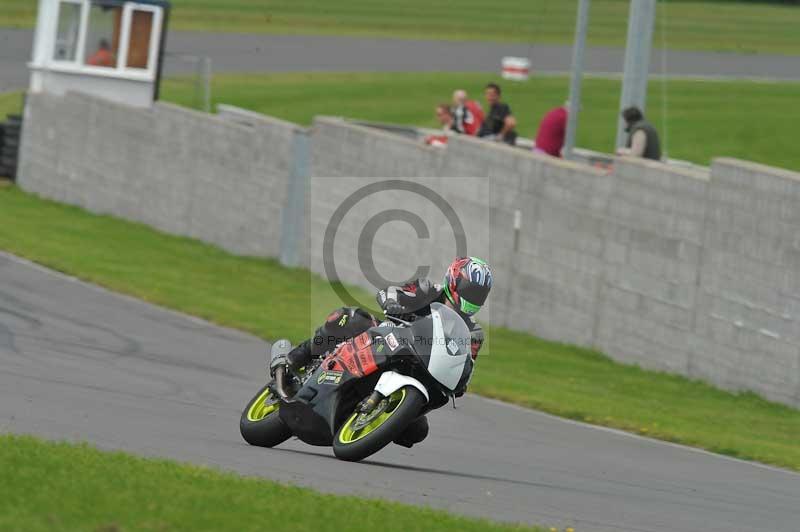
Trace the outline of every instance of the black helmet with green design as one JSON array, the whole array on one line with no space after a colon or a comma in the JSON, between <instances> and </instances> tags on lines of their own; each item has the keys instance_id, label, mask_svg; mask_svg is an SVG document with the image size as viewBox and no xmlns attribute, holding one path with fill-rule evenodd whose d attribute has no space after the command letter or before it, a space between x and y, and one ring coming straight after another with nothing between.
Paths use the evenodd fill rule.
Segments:
<instances>
[{"instance_id":1,"label":"black helmet with green design","mask_svg":"<svg viewBox=\"0 0 800 532\"><path fill-rule=\"evenodd\" d=\"M459 257L452 262L445 275L443 285L445 295L456 310L465 315L470 316L478 312L486 300L491 289L493 279L491 269L485 261L475 257Z\"/></svg>"}]
</instances>

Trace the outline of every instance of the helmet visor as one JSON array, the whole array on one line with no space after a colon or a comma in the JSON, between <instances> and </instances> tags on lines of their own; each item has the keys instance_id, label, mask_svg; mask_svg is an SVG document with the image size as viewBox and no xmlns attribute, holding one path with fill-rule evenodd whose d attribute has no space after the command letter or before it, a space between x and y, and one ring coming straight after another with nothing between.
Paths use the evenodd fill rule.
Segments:
<instances>
[{"instance_id":1,"label":"helmet visor","mask_svg":"<svg viewBox=\"0 0 800 532\"><path fill-rule=\"evenodd\" d=\"M460 312L465 315L471 316L480 311L481 305L474 304L468 301L464 297L460 297Z\"/></svg>"},{"instance_id":2,"label":"helmet visor","mask_svg":"<svg viewBox=\"0 0 800 532\"><path fill-rule=\"evenodd\" d=\"M481 285L462 278L458 279L457 287L457 291L461 300L465 299L473 305L475 305L479 307L484 304L490 291L490 287L485 285Z\"/></svg>"}]
</instances>

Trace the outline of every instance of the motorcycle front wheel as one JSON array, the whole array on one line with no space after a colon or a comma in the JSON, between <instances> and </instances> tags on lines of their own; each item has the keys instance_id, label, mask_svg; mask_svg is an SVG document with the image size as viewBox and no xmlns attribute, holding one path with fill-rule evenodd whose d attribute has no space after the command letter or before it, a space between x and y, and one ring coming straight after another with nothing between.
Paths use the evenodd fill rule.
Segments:
<instances>
[{"instance_id":1,"label":"motorcycle front wheel","mask_svg":"<svg viewBox=\"0 0 800 532\"><path fill-rule=\"evenodd\" d=\"M240 432L245 441L251 445L263 447L272 447L284 442L292 436L292 432L279 417L279 401L266 384L251 400L242 413L240 421Z\"/></svg>"},{"instance_id":2,"label":"motorcycle front wheel","mask_svg":"<svg viewBox=\"0 0 800 532\"><path fill-rule=\"evenodd\" d=\"M342 425L337 432L333 441L333 451L337 458L347 461L359 461L377 452L397 438L413 420L417 418L426 403L424 395L418 390L412 386L405 386L382 400L372 411L365 413L353 412Z\"/></svg>"}]
</instances>

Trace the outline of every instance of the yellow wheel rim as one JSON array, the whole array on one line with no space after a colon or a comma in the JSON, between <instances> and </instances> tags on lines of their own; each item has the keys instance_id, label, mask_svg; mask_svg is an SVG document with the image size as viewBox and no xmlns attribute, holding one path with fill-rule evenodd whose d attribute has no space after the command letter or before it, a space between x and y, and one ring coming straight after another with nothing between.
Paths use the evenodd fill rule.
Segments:
<instances>
[{"instance_id":1,"label":"yellow wheel rim","mask_svg":"<svg viewBox=\"0 0 800 532\"><path fill-rule=\"evenodd\" d=\"M269 388L266 388L252 404L248 410L247 415L247 419L252 422L256 422L262 420L279 409L279 404L278 400L273 398Z\"/></svg>"},{"instance_id":2,"label":"yellow wheel rim","mask_svg":"<svg viewBox=\"0 0 800 532\"><path fill-rule=\"evenodd\" d=\"M339 431L338 439L340 443L345 444L353 443L363 438L374 431L381 426L395 413L406 397L406 391L404 387L385 398L372 412L366 414L357 412L351 415Z\"/></svg>"}]
</instances>

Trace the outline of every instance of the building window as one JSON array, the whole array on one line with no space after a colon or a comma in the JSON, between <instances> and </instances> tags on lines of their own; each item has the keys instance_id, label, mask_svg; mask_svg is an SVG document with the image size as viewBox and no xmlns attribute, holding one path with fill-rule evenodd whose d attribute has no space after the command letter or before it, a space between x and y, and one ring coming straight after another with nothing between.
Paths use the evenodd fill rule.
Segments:
<instances>
[{"instance_id":1,"label":"building window","mask_svg":"<svg viewBox=\"0 0 800 532\"><path fill-rule=\"evenodd\" d=\"M84 63L89 66L112 68L116 68L122 23L122 7L105 5L101 2L92 2L89 14L88 26L86 34Z\"/></svg>"},{"instance_id":2,"label":"building window","mask_svg":"<svg viewBox=\"0 0 800 532\"><path fill-rule=\"evenodd\" d=\"M56 39L54 48L53 59L59 61L67 61L74 62L76 59L80 31L81 15L81 4L69 2L61 2L59 5L59 10Z\"/></svg>"},{"instance_id":3,"label":"building window","mask_svg":"<svg viewBox=\"0 0 800 532\"><path fill-rule=\"evenodd\" d=\"M154 15L153 11L133 10L131 18L129 45L126 65L128 68L147 69L149 65L151 38L153 29Z\"/></svg>"},{"instance_id":4,"label":"building window","mask_svg":"<svg viewBox=\"0 0 800 532\"><path fill-rule=\"evenodd\" d=\"M51 46L51 59L45 60L61 70L111 77L124 77L140 79L152 79L156 77L163 14L162 7L118 0L59 0L58 5L58 16L51 39L55 39L54 44L46 43L47 47Z\"/></svg>"}]
</instances>

